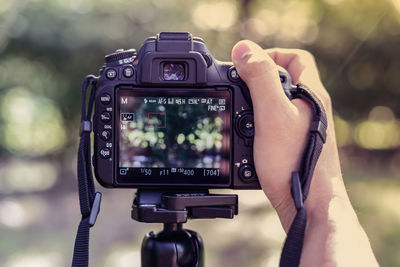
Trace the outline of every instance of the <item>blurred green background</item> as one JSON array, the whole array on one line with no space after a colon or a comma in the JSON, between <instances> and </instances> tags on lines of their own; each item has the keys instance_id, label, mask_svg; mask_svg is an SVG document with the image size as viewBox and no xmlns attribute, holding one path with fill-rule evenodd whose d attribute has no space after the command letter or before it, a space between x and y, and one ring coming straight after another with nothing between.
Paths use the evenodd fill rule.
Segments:
<instances>
[{"instance_id":1,"label":"blurred green background","mask_svg":"<svg viewBox=\"0 0 400 267\"><path fill-rule=\"evenodd\" d=\"M81 81L87 73L96 73L103 63L103 56L119 48L139 48L145 38L161 31L189 31L205 39L214 56L221 60L229 60L231 48L238 40L248 38L266 47L290 47L307 49L315 55L323 81L331 95L334 104L336 129L345 181L353 204L370 239L378 260L382 266L400 266L400 104L400 0L394 0L244 0L240 1L152 0L123 1L119 0L0 0L0 267L33 267L70 266L74 239L80 217L75 172L79 122ZM240 215L234 220L210 220L190 222L186 225L202 234L206 245L206 266L277 266L281 247L285 235L276 216L262 192L240 192ZM130 209L134 190L108 190L98 187L104 193L102 210L97 225L92 229L91 250L91 266L139 266L140 243L145 232L161 226L140 224L130 219Z\"/></svg>"}]
</instances>

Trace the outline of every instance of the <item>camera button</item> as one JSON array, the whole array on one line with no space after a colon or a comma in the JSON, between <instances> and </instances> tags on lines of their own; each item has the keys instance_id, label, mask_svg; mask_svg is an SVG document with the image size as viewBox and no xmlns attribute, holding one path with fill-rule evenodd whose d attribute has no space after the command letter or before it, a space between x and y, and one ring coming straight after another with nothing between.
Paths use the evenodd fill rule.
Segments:
<instances>
[{"instance_id":1,"label":"camera button","mask_svg":"<svg viewBox=\"0 0 400 267\"><path fill-rule=\"evenodd\" d=\"M134 69L131 67L127 67L123 69L123 73L124 77L129 78L131 78L134 74Z\"/></svg>"},{"instance_id":2,"label":"camera button","mask_svg":"<svg viewBox=\"0 0 400 267\"><path fill-rule=\"evenodd\" d=\"M102 94L100 97L100 102L105 105L107 105L111 103L111 96L109 94L105 93L106 94Z\"/></svg>"},{"instance_id":3,"label":"camera button","mask_svg":"<svg viewBox=\"0 0 400 267\"><path fill-rule=\"evenodd\" d=\"M241 180L247 183L253 182L256 178L256 174L255 170L253 166L249 164L245 164L247 165L243 165L239 170L239 176Z\"/></svg>"},{"instance_id":4,"label":"camera button","mask_svg":"<svg viewBox=\"0 0 400 267\"><path fill-rule=\"evenodd\" d=\"M228 71L228 77L231 81L235 82L239 82L241 79L235 67L233 66L231 66Z\"/></svg>"},{"instance_id":5,"label":"camera button","mask_svg":"<svg viewBox=\"0 0 400 267\"><path fill-rule=\"evenodd\" d=\"M108 112L103 112L101 115L101 121L105 123L107 123L111 121L111 114Z\"/></svg>"},{"instance_id":6,"label":"camera button","mask_svg":"<svg viewBox=\"0 0 400 267\"><path fill-rule=\"evenodd\" d=\"M105 159L109 159L111 156L111 150L107 148L102 148L99 153L100 153L101 157Z\"/></svg>"},{"instance_id":7,"label":"camera button","mask_svg":"<svg viewBox=\"0 0 400 267\"><path fill-rule=\"evenodd\" d=\"M101 138L105 141L107 141L111 136L111 132L107 130L103 130L101 134Z\"/></svg>"},{"instance_id":8,"label":"camera button","mask_svg":"<svg viewBox=\"0 0 400 267\"><path fill-rule=\"evenodd\" d=\"M109 69L107 69L106 74L107 79L112 80L116 78L117 74L116 70L111 68Z\"/></svg>"},{"instance_id":9,"label":"camera button","mask_svg":"<svg viewBox=\"0 0 400 267\"><path fill-rule=\"evenodd\" d=\"M252 113L246 113L239 115L236 127L238 132L242 137L249 138L253 138L254 136L254 117Z\"/></svg>"}]
</instances>

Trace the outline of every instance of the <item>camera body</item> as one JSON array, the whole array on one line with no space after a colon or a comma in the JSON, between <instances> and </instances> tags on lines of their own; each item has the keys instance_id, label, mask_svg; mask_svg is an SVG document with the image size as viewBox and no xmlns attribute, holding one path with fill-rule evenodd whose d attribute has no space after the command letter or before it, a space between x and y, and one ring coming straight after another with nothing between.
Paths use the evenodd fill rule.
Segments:
<instances>
[{"instance_id":1,"label":"camera body","mask_svg":"<svg viewBox=\"0 0 400 267\"><path fill-rule=\"evenodd\" d=\"M241 80L232 63L219 61L214 59L201 38L194 37L189 33L173 33L166 32L147 38L137 54L135 49L125 50L118 50L114 53L106 56L106 63L100 70L100 77L96 84L95 111L93 118L94 144L93 164L97 181L105 187L124 188L158 188L203 189L213 188L256 189L260 188L254 166L253 153L254 121L250 93L245 83ZM279 73L284 91L290 99L291 80L289 75L283 68Z\"/></svg>"}]
</instances>

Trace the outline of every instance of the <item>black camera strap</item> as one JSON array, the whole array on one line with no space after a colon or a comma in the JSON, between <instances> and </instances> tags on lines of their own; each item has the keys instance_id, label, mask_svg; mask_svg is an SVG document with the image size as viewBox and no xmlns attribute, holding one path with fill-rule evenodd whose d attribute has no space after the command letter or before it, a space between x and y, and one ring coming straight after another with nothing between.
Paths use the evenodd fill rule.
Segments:
<instances>
[{"instance_id":1,"label":"black camera strap","mask_svg":"<svg viewBox=\"0 0 400 267\"><path fill-rule=\"evenodd\" d=\"M295 89L291 90L292 98L300 98L308 102L312 107L313 117L309 133L309 137L307 145L303 154L299 172L292 172L291 183L291 192L297 212L289 230L281 255L280 263L280 267L295 267L299 266L302 251L306 225L307 223L307 211L304 203L308 195L313 174L316 165L326 139L327 121L326 114L322 104L317 96L303 85L298 84Z\"/></svg>"},{"instance_id":2,"label":"black camera strap","mask_svg":"<svg viewBox=\"0 0 400 267\"><path fill-rule=\"evenodd\" d=\"M303 245L305 229L307 221L306 209L304 203L308 194L314 169L326 139L327 120L325 112L321 103L317 97L303 85L297 85L295 89L291 90L292 98L301 98L311 104L313 111L313 120L310 129L309 139L304 153L302 159L300 170L292 173L291 190L292 196L297 210L297 214L290 228L281 254L280 267L294 267L299 265ZM94 225L100 209L101 197L101 193L95 191L92 169L90 136L92 129L92 113L96 87L97 77L93 75L89 75L85 79L82 86L82 111L81 118L80 139L77 162L77 170L80 208L82 216L76 237L72 263L72 267L88 267L89 263L89 234L90 228ZM87 100L87 90L91 86L88 102Z\"/></svg>"},{"instance_id":3,"label":"black camera strap","mask_svg":"<svg viewBox=\"0 0 400 267\"><path fill-rule=\"evenodd\" d=\"M82 112L81 117L80 140L77 161L77 169L80 209L82 216L78 229L75 242L73 258L72 263L72 267L87 267L89 263L89 229L94 225L100 209L101 197L101 193L95 191L92 169L91 156L91 147L90 136L92 129L91 119L95 94L97 77L90 75L85 78L82 87ZM88 107L87 104L87 90L90 85L92 85L89 96Z\"/></svg>"}]
</instances>

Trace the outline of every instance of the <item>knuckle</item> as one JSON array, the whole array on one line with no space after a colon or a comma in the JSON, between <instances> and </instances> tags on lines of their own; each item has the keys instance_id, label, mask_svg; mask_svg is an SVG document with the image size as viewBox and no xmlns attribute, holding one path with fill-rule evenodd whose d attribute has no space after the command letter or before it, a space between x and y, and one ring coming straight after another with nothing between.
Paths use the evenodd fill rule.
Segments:
<instances>
[{"instance_id":1,"label":"knuckle","mask_svg":"<svg viewBox=\"0 0 400 267\"><path fill-rule=\"evenodd\" d=\"M293 53L293 57L291 62L295 62L301 66L303 66L303 69L307 67L307 68L312 67L316 68L316 62L314 57L313 54L308 51L300 49L295 49Z\"/></svg>"},{"instance_id":2,"label":"knuckle","mask_svg":"<svg viewBox=\"0 0 400 267\"><path fill-rule=\"evenodd\" d=\"M242 67L242 72L246 78L250 79L258 77L264 75L273 71L277 71L277 66L273 63L271 58L267 55L263 53L257 53L251 55L245 65L243 69Z\"/></svg>"},{"instance_id":3,"label":"knuckle","mask_svg":"<svg viewBox=\"0 0 400 267\"><path fill-rule=\"evenodd\" d=\"M295 52L298 58L302 61L308 62L313 61L315 61L314 55L310 52L306 50L300 49L296 49Z\"/></svg>"}]
</instances>

